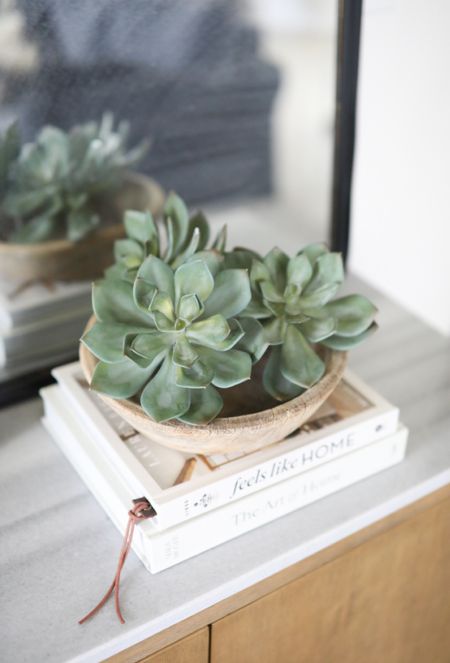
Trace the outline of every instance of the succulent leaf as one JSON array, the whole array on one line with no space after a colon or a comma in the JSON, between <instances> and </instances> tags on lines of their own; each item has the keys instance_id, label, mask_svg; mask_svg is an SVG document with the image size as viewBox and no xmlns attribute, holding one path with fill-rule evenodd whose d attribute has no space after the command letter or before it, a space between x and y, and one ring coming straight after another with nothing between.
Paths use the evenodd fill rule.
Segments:
<instances>
[{"instance_id":1,"label":"succulent leaf","mask_svg":"<svg viewBox=\"0 0 450 663\"><path fill-rule=\"evenodd\" d=\"M162 260L155 256L150 255L144 260L137 273L136 279L145 282L149 286L154 287L157 291L167 293L173 301L175 295L174 276L172 269Z\"/></svg>"},{"instance_id":2,"label":"succulent leaf","mask_svg":"<svg viewBox=\"0 0 450 663\"><path fill-rule=\"evenodd\" d=\"M331 349L341 351L347 351L358 345L374 333L377 330L378 326L375 322L370 325L370 327L358 335L350 337L346 336L342 336L335 334L326 339L322 343L323 345Z\"/></svg>"},{"instance_id":3,"label":"succulent leaf","mask_svg":"<svg viewBox=\"0 0 450 663\"><path fill-rule=\"evenodd\" d=\"M325 366L323 362L311 347L301 332L293 325L288 325L285 336L284 342L281 349L281 371L284 377L291 382L304 388L310 387L320 380L325 371Z\"/></svg>"},{"instance_id":4,"label":"succulent leaf","mask_svg":"<svg viewBox=\"0 0 450 663\"><path fill-rule=\"evenodd\" d=\"M196 361L199 357L195 349L189 342L185 335L179 335L176 341L173 352L173 360L175 364L181 367L186 368L191 368Z\"/></svg>"},{"instance_id":5,"label":"succulent leaf","mask_svg":"<svg viewBox=\"0 0 450 663\"><path fill-rule=\"evenodd\" d=\"M173 302L170 296L165 292L159 292L157 291L154 296L151 302L150 309L151 313L160 313L164 315L172 324L175 320L175 314Z\"/></svg>"},{"instance_id":6,"label":"succulent leaf","mask_svg":"<svg viewBox=\"0 0 450 663\"><path fill-rule=\"evenodd\" d=\"M84 209L80 210L72 210L67 213L67 238L70 241L77 242L100 224L100 218L98 214L90 213L88 209Z\"/></svg>"},{"instance_id":7,"label":"succulent leaf","mask_svg":"<svg viewBox=\"0 0 450 663\"><path fill-rule=\"evenodd\" d=\"M127 339L131 335L138 334L142 332L146 332L147 328L143 326L137 326L133 327L128 324L113 322L97 322L83 335L81 340L96 357L106 362L116 362L123 358Z\"/></svg>"},{"instance_id":8,"label":"succulent leaf","mask_svg":"<svg viewBox=\"0 0 450 663\"><path fill-rule=\"evenodd\" d=\"M175 285L175 301L178 302L182 296L192 294L196 295L201 302L205 302L208 298L213 290L214 286L214 279L210 271L204 261L200 260L196 260L182 265L175 271L174 281Z\"/></svg>"},{"instance_id":9,"label":"succulent leaf","mask_svg":"<svg viewBox=\"0 0 450 663\"><path fill-rule=\"evenodd\" d=\"M143 324L150 327L153 326L152 320L149 315L138 308L133 298L133 285L124 281L103 280L93 283L92 298L93 309L97 319L102 322L119 322L134 325L132 326Z\"/></svg>"},{"instance_id":10,"label":"succulent leaf","mask_svg":"<svg viewBox=\"0 0 450 663\"><path fill-rule=\"evenodd\" d=\"M241 340L245 333L240 322L237 319L231 318L227 321L229 326L230 331L224 340L220 340L211 338L208 347L218 350L222 352L225 352L236 346L239 341Z\"/></svg>"},{"instance_id":11,"label":"succulent leaf","mask_svg":"<svg viewBox=\"0 0 450 663\"><path fill-rule=\"evenodd\" d=\"M166 334L161 334L156 330L140 330L133 339L129 346L135 354L143 358L139 365L149 366L154 362L164 353L169 350L176 337L174 335Z\"/></svg>"},{"instance_id":12,"label":"succulent leaf","mask_svg":"<svg viewBox=\"0 0 450 663\"><path fill-rule=\"evenodd\" d=\"M274 317L266 321L265 319L261 324L263 329L263 335L265 340L268 345L278 345L283 343L285 335L287 325L286 320L281 317Z\"/></svg>"},{"instance_id":13,"label":"succulent leaf","mask_svg":"<svg viewBox=\"0 0 450 663\"><path fill-rule=\"evenodd\" d=\"M234 386L250 378L252 362L250 356L246 353L242 351L233 349L226 352L222 352L209 348L203 347L199 347L198 351L202 361L214 371L214 377L212 380L212 384L218 387L227 388Z\"/></svg>"},{"instance_id":14,"label":"succulent leaf","mask_svg":"<svg viewBox=\"0 0 450 663\"><path fill-rule=\"evenodd\" d=\"M209 347L215 347L216 344L225 340L230 334L230 327L225 317L220 314L216 314L208 318L194 322L188 327L186 334L187 338L192 342Z\"/></svg>"},{"instance_id":15,"label":"succulent leaf","mask_svg":"<svg viewBox=\"0 0 450 663\"><path fill-rule=\"evenodd\" d=\"M226 244L227 238L227 227L225 224L218 233L214 241L213 240L212 248L222 253L225 251Z\"/></svg>"},{"instance_id":16,"label":"succulent leaf","mask_svg":"<svg viewBox=\"0 0 450 663\"><path fill-rule=\"evenodd\" d=\"M297 285L300 290L310 281L313 272L311 264L306 255L301 254L291 258L288 263L287 270L287 283Z\"/></svg>"},{"instance_id":17,"label":"succulent leaf","mask_svg":"<svg viewBox=\"0 0 450 663\"><path fill-rule=\"evenodd\" d=\"M203 389L196 389L191 391L191 401L189 409L182 415L177 418L185 423L193 425L205 425L215 418L220 412L223 406L223 401L221 396L213 386L210 385Z\"/></svg>"},{"instance_id":18,"label":"succulent leaf","mask_svg":"<svg viewBox=\"0 0 450 663\"><path fill-rule=\"evenodd\" d=\"M263 378L263 385L266 391L275 399L281 401L294 398L304 392L303 388L286 379L280 371L281 357L281 346L276 346L271 349L266 365L264 369Z\"/></svg>"},{"instance_id":19,"label":"succulent leaf","mask_svg":"<svg viewBox=\"0 0 450 663\"><path fill-rule=\"evenodd\" d=\"M214 369L200 360L194 363L191 367L181 367L177 372L177 377L176 379L177 385L183 387L191 389L204 389L210 384L214 376Z\"/></svg>"},{"instance_id":20,"label":"succulent leaf","mask_svg":"<svg viewBox=\"0 0 450 663\"><path fill-rule=\"evenodd\" d=\"M205 305L204 317L208 317L217 313L221 314L226 318L234 317L244 309L249 303L251 299L251 292L247 271L239 269L227 269L218 273L215 279L214 288Z\"/></svg>"},{"instance_id":21,"label":"succulent leaf","mask_svg":"<svg viewBox=\"0 0 450 663\"><path fill-rule=\"evenodd\" d=\"M20 152L20 135L18 129L17 123L14 123L8 127L3 136L0 136L0 196L4 196L7 187L11 169L18 157Z\"/></svg>"},{"instance_id":22,"label":"succulent leaf","mask_svg":"<svg viewBox=\"0 0 450 663\"><path fill-rule=\"evenodd\" d=\"M316 291L332 284L340 286L344 279L344 273L342 259L341 255L337 253L324 253L317 258L314 264L313 274L311 279L304 289L304 294L308 295Z\"/></svg>"},{"instance_id":23,"label":"succulent leaf","mask_svg":"<svg viewBox=\"0 0 450 663\"><path fill-rule=\"evenodd\" d=\"M184 245L188 234L189 224L189 216L187 208L183 200L172 191L168 196L164 208L164 219L168 236L168 243L167 252L165 258L169 263L180 251Z\"/></svg>"},{"instance_id":24,"label":"succulent leaf","mask_svg":"<svg viewBox=\"0 0 450 663\"><path fill-rule=\"evenodd\" d=\"M328 253L328 247L323 243L314 243L309 245L308 245L301 250L297 255L303 255L307 257L311 265L313 267L318 257L324 254Z\"/></svg>"},{"instance_id":25,"label":"succulent leaf","mask_svg":"<svg viewBox=\"0 0 450 663\"><path fill-rule=\"evenodd\" d=\"M336 321L332 316L319 319L310 318L300 324L300 329L303 335L312 343L317 343L322 341L332 335L336 329Z\"/></svg>"},{"instance_id":26,"label":"succulent leaf","mask_svg":"<svg viewBox=\"0 0 450 663\"><path fill-rule=\"evenodd\" d=\"M116 241L114 247L114 254L117 262L123 262L127 267L138 266L141 264L143 257L143 251L141 246L135 239L122 239Z\"/></svg>"},{"instance_id":27,"label":"succulent leaf","mask_svg":"<svg viewBox=\"0 0 450 663\"><path fill-rule=\"evenodd\" d=\"M144 244L147 242L151 242L153 238L158 236L157 229L150 211L142 212L131 210L125 212L123 223L127 234L129 238L139 244ZM141 254L143 255L143 248L140 247Z\"/></svg>"},{"instance_id":28,"label":"succulent leaf","mask_svg":"<svg viewBox=\"0 0 450 663\"><path fill-rule=\"evenodd\" d=\"M184 414L189 408L191 400L191 390L176 385L177 366L172 362L172 358L169 354L164 360L155 376L144 388L141 395L140 402L143 409L148 415L158 422L161 422L177 418Z\"/></svg>"},{"instance_id":29,"label":"succulent leaf","mask_svg":"<svg viewBox=\"0 0 450 663\"><path fill-rule=\"evenodd\" d=\"M257 319L240 317L239 322L243 333L236 345L236 349L240 349L246 351L251 355L253 363L259 361L267 349L269 344L266 340L263 326Z\"/></svg>"},{"instance_id":30,"label":"succulent leaf","mask_svg":"<svg viewBox=\"0 0 450 663\"><path fill-rule=\"evenodd\" d=\"M11 234L10 238L14 243L25 244L41 242L49 239L54 235L57 224L55 218L47 215L40 215L28 223L23 225Z\"/></svg>"},{"instance_id":31,"label":"succulent leaf","mask_svg":"<svg viewBox=\"0 0 450 663\"><path fill-rule=\"evenodd\" d=\"M153 367L143 368L139 366L126 356L118 362L111 363L101 362L96 365L91 382L91 388L97 391L105 393L114 398L123 399L129 398L139 391L150 378L154 369Z\"/></svg>"},{"instance_id":32,"label":"succulent leaf","mask_svg":"<svg viewBox=\"0 0 450 663\"><path fill-rule=\"evenodd\" d=\"M204 308L202 304L197 295L191 294L189 295L184 295L179 299L177 309L177 314L180 319L186 322L191 322L197 319L203 312Z\"/></svg>"},{"instance_id":33,"label":"succulent leaf","mask_svg":"<svg viewBox=\"0 0 450 663\"><path fill-rule=\"evenodd\" d=\"M287 255L277 247L275 247L265 256L264 261L265 266L267 267L271 277L272 282L276 289L282 293L286 285L286 271L289 260Z\"/></svg>"},{"instance_id":34,"label":"succulent leaf","mask_svg":"<svg viewBox=\"0 0 450 663\"><path fill-rule=\"evenodd\" d=\"M172 267L176 268L182 264L187 261L187 259L194 255L198 247L200 239L200 233L198 228L194 228L191 238L187 247L180 252L172 262Z\"/></svg>"},{"instance_id":35,"label":"succulent leaf","mask_svg":"<svg viewBox=\"0 0 450 663\"><path fill-rule=\"evenodd\" d=\"M192 237L197 230L199 237L197 249L200 251L206 248L210 235L210 229L208 220L202 212L198 210L189 220L188 233L188 237Z\"/></svg>"},{"instance_id":36,"label":"succulent leaf","mask_svg":"<svg viewBox=\"0 0 450 663\"><path fill-rule=\"evenodd\" d=\"M202 260L207 266L213 276L215 278L224 265L224 258L221 254L214 250L202 250L187 258L186 262L193 262L197 260Z\"/></svg>"},{"instance_id":37,"label":"succulent leaf","mask_svg":"<svg viewBox=\"0 0 450 663\"><path fill-rule=\"evenodd\" d=\"M365 297L361 295L350 295L333 301L329 303L324 307L327 313L335 318L336 322L336 334L350 337L357 336L365 331L372 323L377 312L376 307Z\"/></svg>"}]
</instances>

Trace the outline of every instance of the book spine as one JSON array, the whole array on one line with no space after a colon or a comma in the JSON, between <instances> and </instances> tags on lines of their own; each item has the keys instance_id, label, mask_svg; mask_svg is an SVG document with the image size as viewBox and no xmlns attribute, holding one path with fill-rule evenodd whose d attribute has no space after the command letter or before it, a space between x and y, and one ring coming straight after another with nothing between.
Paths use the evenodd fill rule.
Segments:
<instances>
[{"instance_id":1,"label":"book spine","mask_svg":"<svg viewBox=\"0 0 450 663\"><path fill-rule=\"evenodd\" d=\"M398 427L399 413L398 408L393 407L376 415L369 419L354 424L345 429L320 437L309 443L302 445L262 463L226 477L200 489L190 492L158 506L158 514L155 525L161 529L166 529L194 517L201 515L285 480L298 475L336 459L394 433Z\"/></svg>"},{"instance_id":2,"label":"book spine","mask_svg":"<svg viewBox=\"0 0 450 663\"><path fill-rule=\"evenodd\" d=\"M392 466L400 462L404 457L408 431L403 427L397 433L354 452L252 495L185 523L161 532L146 532L145 524L137 534L135 543L136 551L152 573L156 573L272 521Z\"/></svg>"}]
</instances>

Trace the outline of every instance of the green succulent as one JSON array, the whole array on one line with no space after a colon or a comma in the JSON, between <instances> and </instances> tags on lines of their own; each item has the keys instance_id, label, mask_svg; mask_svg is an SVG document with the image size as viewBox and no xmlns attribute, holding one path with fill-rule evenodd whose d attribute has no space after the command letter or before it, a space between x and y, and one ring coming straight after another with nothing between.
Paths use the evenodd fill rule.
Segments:
<instances>
[{"instance_id":1,"label":"green succulent","mask_svg":"<svg viewBox=\"0 0 450 663\"><path fill-rule=\"evenodd\" d=\"M307 247L291 258L276 247L260 260L253 257L250 272L252 300L246 309L240 313L239 319L246 333L241 342L257 361L269 346L273 346L264 370L263 383L266 391L279 401L295 397L319 381L325 371L325 365L317 350L318 345L337 350L347 350L357 345L376 329L375 317L376 309L368 299L360 295L351 295L332 300L344 278L343 264L340 254L329 252L324 244L314 244Z\"/></svg>"},{"instance_id":2,"label":"green succulent","mask_svg":"<svg viewBox=\"0 0 450 663\"><path fill-rule=\"evenodd\" d=\"M0 211L9 241L17 243L34 243L65 236L72 241L78 241L98 226L100 221L95 204L99 197L121 183L126 168L137 161L145 151L146 145L142 144L129 151L125 150L129 124L121 122L115 131L112 114L106 113L100 123L92 122L77 126L68 132L48 125L42 129L34 142L20 146L20 138L16 127L11 127L2 139L0 145L0 182L1 188Z\"/></svg>"},{"instance_id":3,"label":"green succulent","mask_svg":"<svg viewBox=\"0 0 450 663\"><path fill-rule=\"evenodd\" d=\"M126 280L109 278L94 284L92 301L97 323L83 336L82 341L100 360L95 369L91 384L92 388L118 399L138 397L143 410L156 421L177 420L195 425L207 423L219 413L223 404L219 389L231 387L250 378L252 363L250 354L235 348L245 333L236 317L250 303L251 291L247 271L240 269L220 269L221 264L218 256L208 262L197 255L190 255L185 263L173 268L158 256L148 255L139 267L133 283Z\"/></svg>"},{"instance_id":4,"label":"green succulent","mask_svg":"<svg viewBox=\"0 0 450 663\"><path fill-rule=\"evenodd\" d=\"M124 225L127 238L115 241L115 264L106 271L106 278L120 278L133 282L139 268L148 255L152 255L158 257L175 269L195 254L207 261L217 259L211 253L221 254L225 251L226 235L226 227L222 228L208 250L207 245L210 238L210 227L208 221L202 212L198 212L190 217L185 202L172 191L167 197L163 212L163 221L165 229L165 241L163 241L158 224L154 220L150 212L144 212L129 210L124 214Z\"/></svg>"},{"instance_id":5,"label":"green succulent","mask_svg":"<svg viewBox=\"0 0 450 663\"><path fill-rule=\"evenodd\" d=\"M20 154L20 137L17 124L13 123L0 137L0 203L3 201L9 186L10 173Z\"/></svg>"}]
</instances>

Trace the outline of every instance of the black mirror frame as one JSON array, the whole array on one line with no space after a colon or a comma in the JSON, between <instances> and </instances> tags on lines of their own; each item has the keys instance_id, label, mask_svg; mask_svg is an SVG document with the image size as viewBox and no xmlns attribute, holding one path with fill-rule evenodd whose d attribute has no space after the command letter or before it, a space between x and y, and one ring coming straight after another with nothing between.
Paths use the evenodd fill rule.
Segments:
<instances>
[{"instance_id":1,"label":"black mirror frame","mask_svg":"<svg viewBox=\"0 0 450 663\"><path fill-rule=\"evenodd\" d=\"M338 9L337 67L336 84L335 133L331 211L330 245L332 250L341 252L345 262L347 257L349 248L351 191L356 127L356 108L362 8L362 0L339 0Z\"/></svg>"}]
</instances>

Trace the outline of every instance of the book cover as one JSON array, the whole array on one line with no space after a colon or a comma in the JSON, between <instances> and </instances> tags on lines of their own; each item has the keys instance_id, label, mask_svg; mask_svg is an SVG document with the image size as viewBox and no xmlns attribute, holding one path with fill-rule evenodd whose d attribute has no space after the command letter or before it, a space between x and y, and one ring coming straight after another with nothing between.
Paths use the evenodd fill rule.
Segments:
<instances>
[{"instance_id":1,"label":"book cover","mask_svg":"<svg viewBox=\"0 0 450 663\"><path fill-rule=\"evenodd\" d=\"M404 457L407 439L407 430L401 425L397 432L345 455L209 512L165 530L157 528L153 520L144 522L137 528L133 547L150 572L156 573L309 504L399 463ZM83 435L78 419L68 407L59 386L52 386L43 390L46 415L44 421L47 428L101 505L119 529L124 532L127 521L127 515L132 499L136 497L118 472L92 440Z\"/></svg>"},{"instance_id":2,"label":"book cover","mask_svg":"<svg viewBox=\"0 0 450 663\"><path fill-rule=\"evenodd\" d=\"M163 529L215 509L358 449L395 431L398 423L398 410L349 372L331 397L310 420L292 435L276 444L248 454L237 453L207 456L193 456L156 444L138 433L106 405L97 394L89 389L77 362L55 370L54 374L67 400L76 412L83 431L105 455L122 477L134 495L145 496L157 512L156 525Z\"/></svg>"},{"instance_id":3,"label":"book cover","mask_svg":"<svg viewBox=\"0 0 450 663\"><path fill-rule=\"evenodd\" d=\"M33 281L21 282L6 281L0 280L0 330L2 334L18 327L25 327L43 324L47 326L49 322L57 321L61 316L70 315L75 310L84 310L87 319L91 305L91 283L87 281L69 283Z\"/></svg>"}]
</instances>

